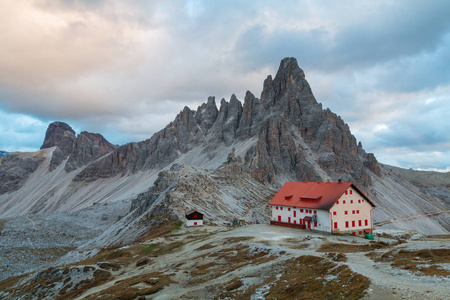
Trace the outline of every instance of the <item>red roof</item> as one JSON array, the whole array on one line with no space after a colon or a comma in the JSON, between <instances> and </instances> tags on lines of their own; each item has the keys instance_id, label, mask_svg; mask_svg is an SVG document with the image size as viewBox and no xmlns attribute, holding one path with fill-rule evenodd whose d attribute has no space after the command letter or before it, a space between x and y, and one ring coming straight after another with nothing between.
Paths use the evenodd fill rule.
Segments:
<instances>
[{"instance_id":1,"label":"red roof","mask_svg":"<svg viewBox=\"0 0 450 300\"><path fill-rule=\"evenodd\" d=\"M269 203L269 205L274 205L296 207L321 209L324 210L329 210L333 205L345 192L349 187L353 187L371 206L376 207L363 192L351 182L287 182L279 191Z\"/></svg>"}]
</instances>

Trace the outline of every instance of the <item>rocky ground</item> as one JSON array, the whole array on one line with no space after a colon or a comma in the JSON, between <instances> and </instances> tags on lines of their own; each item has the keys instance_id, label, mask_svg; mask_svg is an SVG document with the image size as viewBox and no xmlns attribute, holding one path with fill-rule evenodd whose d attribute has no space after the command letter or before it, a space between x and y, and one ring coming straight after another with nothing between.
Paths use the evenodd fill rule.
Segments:
<instances>
[{"instance_id":1,"label":"rocky ground","mask_svg":"<svg viewBox=\"0 0 450 300\"><path fill-rule=\"evenodd\" d=\"M204 299L209 298L236 299L341 298L385 299L446 299L450 291L450 237L426 237L408 232L384 232L374 241L352 236L331 235L296 229L266 225L251 225L234 228L215 226L188 228L179 223L165 226L151 232L139 242L125 247L104 249L94 256L78 263L70 263L20 277L13 277L0 283L0 298L16 299L27 294L26 299L38 299L43 297L61 299L129 299L139 297L155 299Z\"/></svg>"}]
</instances>

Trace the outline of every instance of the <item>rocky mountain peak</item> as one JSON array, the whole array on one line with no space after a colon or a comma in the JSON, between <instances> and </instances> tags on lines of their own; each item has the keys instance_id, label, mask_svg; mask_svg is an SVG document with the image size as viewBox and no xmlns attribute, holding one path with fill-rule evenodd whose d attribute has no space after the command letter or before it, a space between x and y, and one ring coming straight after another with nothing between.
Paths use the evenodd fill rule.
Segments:
<instances>
[{"instance_id":1,"label":"rocky mountain peak","mask_svg":"<svg viewBox=\"0 0 450 300\"><path fill-rule=\"evenodd\" d=\"M75 136L75 131L67 124L66 123L57 121L50 124L46 132L43 144L40 149L50 148L56 146L60 143L63 138L65 134L67 134Z\"/></svg>"}]
</instances>

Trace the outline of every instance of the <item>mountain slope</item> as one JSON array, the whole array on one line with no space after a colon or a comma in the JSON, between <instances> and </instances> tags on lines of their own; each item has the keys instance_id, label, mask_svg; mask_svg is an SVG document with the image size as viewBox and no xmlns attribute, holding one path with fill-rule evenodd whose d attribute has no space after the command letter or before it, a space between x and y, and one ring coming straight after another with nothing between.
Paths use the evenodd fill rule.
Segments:
<instances>
[{"instance_id":1,"label":"mountain slope","mask_svg":"<svg viewBox=\"0 0 450 300\"><path fill-rule=\"evenodd\" d=\"M428 234L448 233L449 214L430 215L446 207L439 195L429 194L380 165L373 154L368 154L356 140L343 120L316 101L304 74L294 58L284 58L275 77L267 76L259 99L247 91L243 105L233 94L228 102L222 99L218 108L213 96L195 110L185 107L170 124L147 140L118 147L109 143L101 135L83 132L76 136L70 126L61 122L51 123L41 150L35 153L19 153L6 156L0 168L0 218L18 218L22 215L96 210L98 204L114 204L126 212L105 231L84 244L83 248L129 243L162 222L183 217L185 209L195 208L206 212L210 223L223 224L235 218L253 222L267 222L268 214L266 205L272 193L286 181L317 181L338 180L353 181L366 192L377 206L373 216L376 223L384 227L411 229Z\"/></svg>"}]
</instances>

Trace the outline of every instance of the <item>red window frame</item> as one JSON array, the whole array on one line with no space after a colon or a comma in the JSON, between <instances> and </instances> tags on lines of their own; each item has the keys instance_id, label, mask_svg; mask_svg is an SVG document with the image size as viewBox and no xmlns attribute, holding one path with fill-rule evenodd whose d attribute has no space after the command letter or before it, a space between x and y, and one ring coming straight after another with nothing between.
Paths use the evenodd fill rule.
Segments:
<instances>
[{"instance_id":1,"label":"red window frame","mask_svg":"<svg viewBox=\"0 0 450 300\"><path fill-rule=\"evenodd\" d=\"M197 222L194 222L194 226L198 225L197 224Z\"/></svg>"},{"instance_id":2,"label":"red window frame","mask_svg":"<svg viewBox=\"0 0 450 300\"><path fill-rule=\"evenodd\" d=\"M336 222L334 222L334 229L337 229L338 227L338 223Z\"/></svg>"},{"instance_id":3,"label":"red window frame","mask_svg":"<svg viewBox=\"0 0 450 300\"><path fill-rule=\"evenodd\" d=\"M283 210L283 207L280 207L280 210Z\"/></svg>"},{"instance_id":4,"label":"red window frame","mask_svg":"<svg viewBox=\"0 0 450 300\"><path fill-rule=\"evenodd\" d=\"M317 227L317 222L314 222L314 227Z\"/></svg>"},{"instance_id":5,"label":"red window frame","mask_svg":"<svg viewBox=\"0 0 450 300\"><path fill-rule=\"evenodd\" d=\"M348 191L346 189L345 194L346 195L348 195Z\"/></svg>"},{"instance_id":6,"label":"red window frame","mask_svg":"<svg viewBox=\"0 0 450 300\"><path fill-rule=\"evenodd\" d=\"M278 221L281 222L281 216L278 216Z\"/></svg>"},{"instance_id":7,"label":"red window frame","mask_svg":"<svg viewBox=\"0 0 450 300\"><path fill-rule=\"evenodd\" d=\"M296 217L296 211L294 209L293 213L293 217Z\"/></svg>"},{"instance_id":8,"label":"red window frame","mask_svg":"<svg viewBox=\"0 0 450 300\"><path fill-rule=\"evenodd\" d=\"M317 212L318 211L314 210L314 214L317 214Z\"/></svg>"},{"instance_id":9,"label":"red window frame","mask_svg":"<svg viewBox=\"0 0 450 300\"><path fill-rule=\"evenodd\" d=\"M350 200L350 203L353 204L353 200Z\"/></svg>"},{"instance_id":10,"label":"red window frame","mask_svg":"<svg viewBox=\"0 0 450 300\"><path fill-rule=\"evenodd\" d=\"M350 190L350 194L352 194L352 190Z\"/></svg>"},{"instance_id":11,"label":"red window frame","mask_svg":"<svg viewBox=\"0 0 450 300\"><path fill-rule=\"evenodd\" d=\"M352 210L352 214L355 214L355 210Z\"/></svg>"},{"instance_id":12,"label":"red window frame","mask_svg":"<svg viewBox=\"0 0 450 300\"><path fill-rule=\"evenodd\" d=\"M288 211L292 210L290 209L292 208L288 208Z\"/></svg>"},{"instance_id":13,"label":"red window frame","mask_svg":"<svg viewBox=\"0 0 450 300\"><path fill-rule=\"evenodd\" d=\"M349 226L349 221L346 221L345 223L345 227L348 228Z\"/></svg>"},{"instance_id":14,"label":"red window frame","mask_svg":"<svg viewBox=\"0 0 450 300\"><path fill-rule=\"evenodd\" d=\"M346 200L343 200L343 204L346 204Z\"/></svg>"},{"instance_id":15,"label":"red window frame","mask_svg":"<svg viewBox=\"0 0 450 300\"><path fill-rule=\"evenodd\" d=\"M297 223L295 219L294 222L295 225Z\"/></svg>"},{"instance_id":16,"label":"red window frame","mask_svg":"<svg viewBox=\"0 0 450 300\"><path fill-rule=\"evenodd\" d=\"M276 210L278 210L278 206L276 206Z\"/></svg>"},{"instance_id":17,"label":"red window frame","mask_svg":"<svg viewBox=\"0 0 450 300\"><path fill-rule=\"evenodd\" d=\"M365 222L365 226L368 226L368 220L366 218Z\"/></svg>"},{"instance_id":18,"label":"red window frame","mask_svg":"<svg viewBox=\"0 0 450 300\"><path fill-rule=\"evenodd\" d=\"M348 211L345 211L345 215L349 214L348 213Z\"/></svg>"},{"instance_id":19,"label":"red window frame","mask_svg":"<svg viewBox=\"0 0 450 300\"><path fill-rule=\"evenodd\" d=\"M291 223L291 217L288 217L288 223Z\"/></svg>"},{"instance_id":20,"label":"red window frame","mask_svg":"<svg viewBox=\"0 0 450 300\"><path fill-rule=\"evenodd\" d=\"M361 203L361 200L359 198L358 203Z\"/></svg>"},{"instance_id":21,"label":"red window frame","mask_svg":"<svg viewBox=\"0 0 450 300\"><path fill-rule=\"evenodd\" d=\"M336 204L339 204L339 200L338 201L337 199Z\"/></svg>"},{"instance_id":22,"label":"red window frame","mask_svg":"<svg viewBox=\"0 0 450 300\"><path fill-rule=\"evenodd\" d=\"M356 225L356 223L353 219L352 223L352 227L355 227Z\"/></svg>"},{"instance_id":23,"label":"red window frame","mask_svg":"<svg viewBox=\"0 0 450 300\"><path fill-rule=\"evenodd\" d=\"M303 213L305 211L302 209L300 209L300 212Z\"/></svg>"},{"instance_id":24,"label":"red window frame","mask_svg":"<svg viewBox=\"0 0 450 300\"><path fill-rule=\"evenodd\" d=\"M337 215L337 212L335 211L334 210L333 215Z\"/></svg>"},{"instance_id":25,"label":"red window frame","mask_svg":"<svg viewBox=\"0 0 450 300\"><path fill-rule=\"evenodd\" d=\"M359 214L361 212L358 210L356 210L356 213Z\"/></svg>"},{"instance_id":26,"label":"red window frame","mask_svg":"<svg viewBox=\"0 0 450 300\"><path fill-rule=\"evenodd\" d=\"M358 220L358 226L362 226L362 220Z\"/></svg>"}]
</instances>

